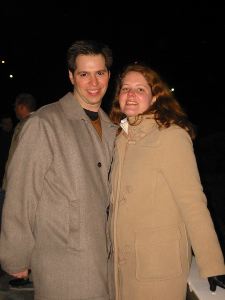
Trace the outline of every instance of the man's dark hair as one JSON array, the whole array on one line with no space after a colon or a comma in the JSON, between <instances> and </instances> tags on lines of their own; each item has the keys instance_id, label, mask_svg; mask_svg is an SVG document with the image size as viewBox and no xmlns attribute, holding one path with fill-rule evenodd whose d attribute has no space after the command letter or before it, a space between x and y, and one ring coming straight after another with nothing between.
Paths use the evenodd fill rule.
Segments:
<instances>
[{"instance_id":1,"label":"man's dark hair","mask_svg":"<svg viewBox=\"0 0 225 300\"><path fill-rule=\"evenodd\" d=\"M16 96L16 98L15 105L19 105L21 104L26 106L29 110L31 112L36 110L36 100L32 94L26 93L21 93Z\"/></svg>"},{"instance_id":2,"label":"man's dark hair","mask_svg":"<svg viewBox=\"0 0 225 300\"><path fill-rule=\"evenodd\" d=\"M97 55L102 54L105 59L105 63L108 70L109 70L112 65L113 60L112 55L112 50L105 44L101 42L90 40L81 40L73 43L69 48L67 52L67 58L68 68L73 74L76 68L76 59L78 55Z\"/></svg>"}]
</instances>

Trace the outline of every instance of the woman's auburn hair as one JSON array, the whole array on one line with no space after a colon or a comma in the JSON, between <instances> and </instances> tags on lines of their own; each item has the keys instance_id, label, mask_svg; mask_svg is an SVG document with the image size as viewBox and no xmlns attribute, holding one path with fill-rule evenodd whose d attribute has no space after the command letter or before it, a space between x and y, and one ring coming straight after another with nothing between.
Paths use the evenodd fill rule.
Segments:
<instances>
[{"instance_id":1,"label":"woman's auburn hair","mask_svg":"<svg viewBox=\"0 0 225 300\"><path fill-rule=\"evenodd\" d=\"M130 72L137 72L142 74L151 88L152 95L156 97L156 101L141 115L153 115L160 129L161 127L167 128L174 124L186 130L189 134L192 139L196 138L195 137L195 132L192 124L188 119L187 115L184 111L179 103L175 98L167 85L160 77L158 73L146 65L136 63L127 65L117 79L115 95L114 99L112 103L112 108L109 115L113 123L119 125L121 120L126 117L125 114L121 112L119 102L119 96L120 92L123 82L124 77ZM141 118L136 118L139 120Z\"/></svg>"}]
</instances>

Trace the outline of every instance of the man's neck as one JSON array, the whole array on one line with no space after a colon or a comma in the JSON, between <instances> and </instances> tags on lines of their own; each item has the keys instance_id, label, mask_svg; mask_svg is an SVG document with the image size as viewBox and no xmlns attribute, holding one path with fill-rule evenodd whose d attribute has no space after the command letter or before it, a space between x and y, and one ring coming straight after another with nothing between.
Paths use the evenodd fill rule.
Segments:
<instances>
[{"instance_id":1,"label":"man's neck","mask_svg":"<svg viewBox=\"0 0 225 300\"><path fill-rule=\"evenodd\" d=\"M85 113L86 113L91 120L94 121L98 119L98 112L93 111L89 110L88 110L84 108Z\"/></svg>"}]
</instances>

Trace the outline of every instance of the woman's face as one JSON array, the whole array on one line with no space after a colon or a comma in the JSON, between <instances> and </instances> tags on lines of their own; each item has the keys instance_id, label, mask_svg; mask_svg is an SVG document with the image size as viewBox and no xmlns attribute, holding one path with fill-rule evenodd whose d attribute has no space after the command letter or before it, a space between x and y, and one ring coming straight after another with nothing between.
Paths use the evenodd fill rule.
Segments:
<instances>
[{"instance_id":1,"label":"woman's face","mask_svg":"<svg viewBox=\"0 0 225 300\"><path fill-rule=\"evenodd\" d=\"M146 111L151 105L155 101L155 97L153 97L151 89L143 75L141 73L133 71L129 71L125 76L122 82L122 86L119 95L119 102L121 110L127 117L136 116Z\"/></svg>"}]
</instances>

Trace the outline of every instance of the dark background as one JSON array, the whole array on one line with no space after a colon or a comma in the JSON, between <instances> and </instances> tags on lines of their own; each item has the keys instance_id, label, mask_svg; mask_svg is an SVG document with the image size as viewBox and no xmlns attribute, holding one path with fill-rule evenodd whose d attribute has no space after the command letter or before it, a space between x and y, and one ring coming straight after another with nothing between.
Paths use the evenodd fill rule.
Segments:
<instances>
[{"instance_id":1,"label":"dark background","mask_svg":"<svg viewBox=\"0 0 225 300\"><path fill-rule=\"evenodd\" d=\"M0 42L0 58L6 60L6 64L0 64L0 92L1 110L10 111L16 95L20 92L28 92L33 94L37 99L40 106L54 101L65 94L71 87L68 80L66 60L66 50L75 39L97 39L106 43L113 49L114 62L110 87L103 102L103 107L107 112L110 108L116 74L124 64L134 61L143 61L149 63L166 80L170 87L175 89L175 95L188 114L190 119L196 126L200 135L207 135L208 133L225 130L224 120L225 108L224 86L225 76L225 14L224 1L211 1L207 3L203 1L181 1L177 3L169 1L159 1L155 3L144 1L124 2L64 1L60 3L48 2L43 3L39 2L8 1L2 4L0 11L1 33ZM14 75L13 79L8 78L10 73Z\"/></svg>"},{"instance_id":2,"label":"dark background","mask_svg":"<svg viewBox=\"0 0 225 300\"><path fill-rule=\"evenodd\" d=\"M5 111L11 112L15 119L13 111L13 105L16 95L21 92L30 92L37 98L39 106L56 101L71 88L68 78L66 59L66 51L73 41L80 39L93 39L100 40L106 43L112 48L114 56L114 64L109 88L103 102L103 108L108 112L112 101L115 78L123 65L135 61L143 61L150 64L174 90L175 95L188 114L191 121L195 124L197 131L197 138L194 143L194 147L204 190L207 196L208 204L223 251L225 257L225 187L225 98L224 94L225 78L225 0L203 1L198 0L190 1L181 0L177 3L172 1L144 1L130 0L130 2L116 1L72 1L45 2L29 0L30 2L6 0L1 2L0 11L0 60L6 60L6 64L0 64L0 105L1 114ZM10 79L8 74L13 74L14 78Z\"/></svg>"}]
</instances>

